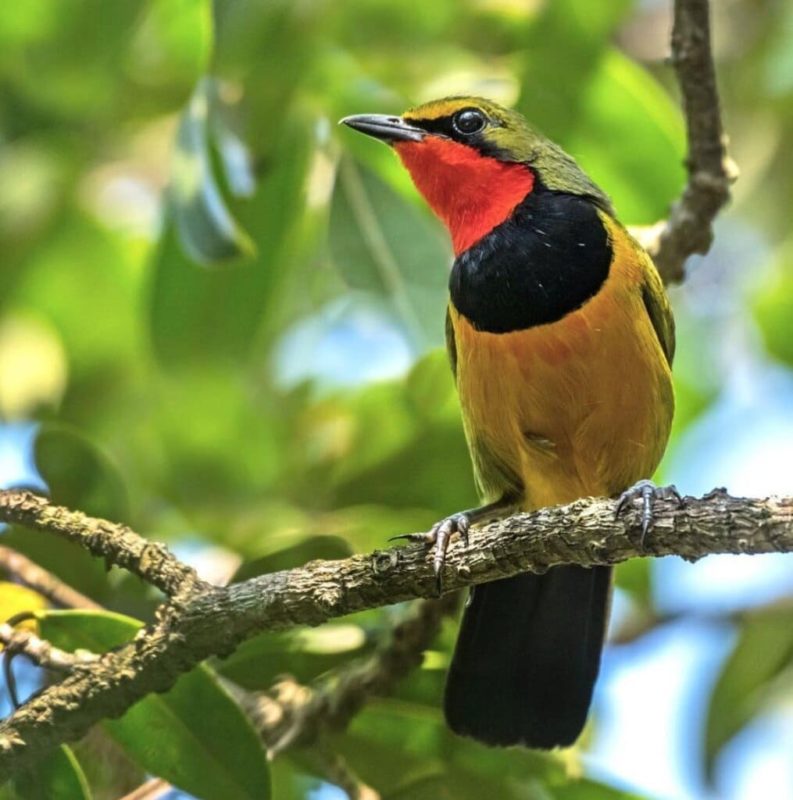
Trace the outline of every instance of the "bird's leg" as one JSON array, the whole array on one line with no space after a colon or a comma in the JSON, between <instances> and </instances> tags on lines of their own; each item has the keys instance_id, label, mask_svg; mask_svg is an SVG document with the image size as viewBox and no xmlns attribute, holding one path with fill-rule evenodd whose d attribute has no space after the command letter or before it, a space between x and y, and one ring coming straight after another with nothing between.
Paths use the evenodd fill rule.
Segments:
<instances>
[{"instance_id":1,"label":"bird's leg","mask_svg":"<svg viewBox=\"0 0 793 800\"><path fill-rule=\"evenodd\" d=\"M643 479L639 481L619 495L615 513L615 518L619 516L631 501L638 499L642 499L642 511L641 515L642 531L640 542L640 548L644 550L646 537L652 526L654 521L653 502L658 499L668 500L673 498L680 506L683 501L679 492L675 486L659 487L650 480Z\"/></svg>"},{"instance_id":2,"label":"bird's leg","mask_svg":"<svg viewBox=\"0 0 793 800\"><path fill-rule=\"evenodd\" d=\"M389 541L403 539L415 542L420 542L434 549L433 565L439 596L442 592L442 571L446 554L452 535L457 532L467 548L469 541L469 532L471 525L487 520L500 518L506 516L517 508L517 502L514 497L505 496L492 503L455 513L435 523L427 533L412 533L391 537Z\"/></svg>"}]
</instances>

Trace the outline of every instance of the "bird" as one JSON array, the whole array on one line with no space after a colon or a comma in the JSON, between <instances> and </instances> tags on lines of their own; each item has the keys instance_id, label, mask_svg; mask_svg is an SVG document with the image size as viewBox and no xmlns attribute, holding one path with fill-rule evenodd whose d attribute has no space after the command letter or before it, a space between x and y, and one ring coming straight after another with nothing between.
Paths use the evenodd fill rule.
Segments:
<instances>
[{"instance_id":1,"label":"bird","mask_svg":"<svg viewBox=\"0 0 793 800\"><path fill-rule=\"evenodd\" d=\"M454 254L446 319L446 342L481 505L443 518L426 534L413 534L434 547L435 572L440 578L447 546L455 533L466 543L471 525L590 496L618 497L620 509L634 499L642 499L644 535L651 522L653 498L664 492L650 480L664 453L675 408L671 370L675 347L674 319L664 286L650 256L618 220L610 199L565 151L529 124L521 114L482 97L456 96L417 105L399 116L364 114L344 117L343 124L392 146L426 203L448 229ZM609 613L613 570L608 566L557 565L540 574L527 573L474 586L466 604L444 691L444 715L451 730L487 745L549 749L574 745L586 722L599 669Z\"/></svg>"}]
</instances>

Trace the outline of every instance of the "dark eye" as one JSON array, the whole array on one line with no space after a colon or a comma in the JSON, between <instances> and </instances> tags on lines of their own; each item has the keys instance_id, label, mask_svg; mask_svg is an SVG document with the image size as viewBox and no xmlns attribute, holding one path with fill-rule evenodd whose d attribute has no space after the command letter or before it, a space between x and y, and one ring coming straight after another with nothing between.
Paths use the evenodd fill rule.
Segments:
<instances>
[{"instance_id":1,"label":"dark eye","mask_svg":"<svg viewBox=\"0 0 793 800\"><path fill-rule=\"evenodd\" d=\"M482 130L485 126L487 120L483 113L476 109L465 109L456 113L452 119L452 124L456 132L464 135L468 135L476 133Z\"/></svg>"}]
</instances>

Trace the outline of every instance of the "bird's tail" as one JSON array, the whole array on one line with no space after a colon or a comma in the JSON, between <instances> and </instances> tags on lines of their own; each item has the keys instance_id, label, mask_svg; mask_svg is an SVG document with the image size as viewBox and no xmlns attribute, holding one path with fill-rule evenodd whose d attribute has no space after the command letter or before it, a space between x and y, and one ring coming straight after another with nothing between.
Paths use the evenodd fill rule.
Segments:
<instances>
[{"instance_id":1,"label":"bird's tail","mask_svg":"<svg viewBox=\"0 0 793 800\"><path fill-rule=\"evenodd\" d=\"M476 586L465 612L447 681L444 704L447 721L452 730L490 744L504 746L518 744L541 749L570 745L577 739L585 723L598 671L608 614L611 579L611 567L558 566L541 575L527 574Z\"/></svg>"}]
</instances>

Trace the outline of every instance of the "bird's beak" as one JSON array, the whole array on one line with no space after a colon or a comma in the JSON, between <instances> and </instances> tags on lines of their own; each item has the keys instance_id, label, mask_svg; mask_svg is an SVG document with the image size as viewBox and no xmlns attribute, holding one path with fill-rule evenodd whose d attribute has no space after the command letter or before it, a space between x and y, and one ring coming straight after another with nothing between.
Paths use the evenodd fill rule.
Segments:
<instances>
[{"instance_id":1,"label":"bird's beak","mask_svg":"<svg viewBox=\"0 0 793 800\"><path fill-rule=\"evenodd\" d=\"M356 115L343 118L340 123L387 143L402 142L421 142L426 134L426 131L410 125L399 117L382 115Z\"/></svg>"}]
</instances>

